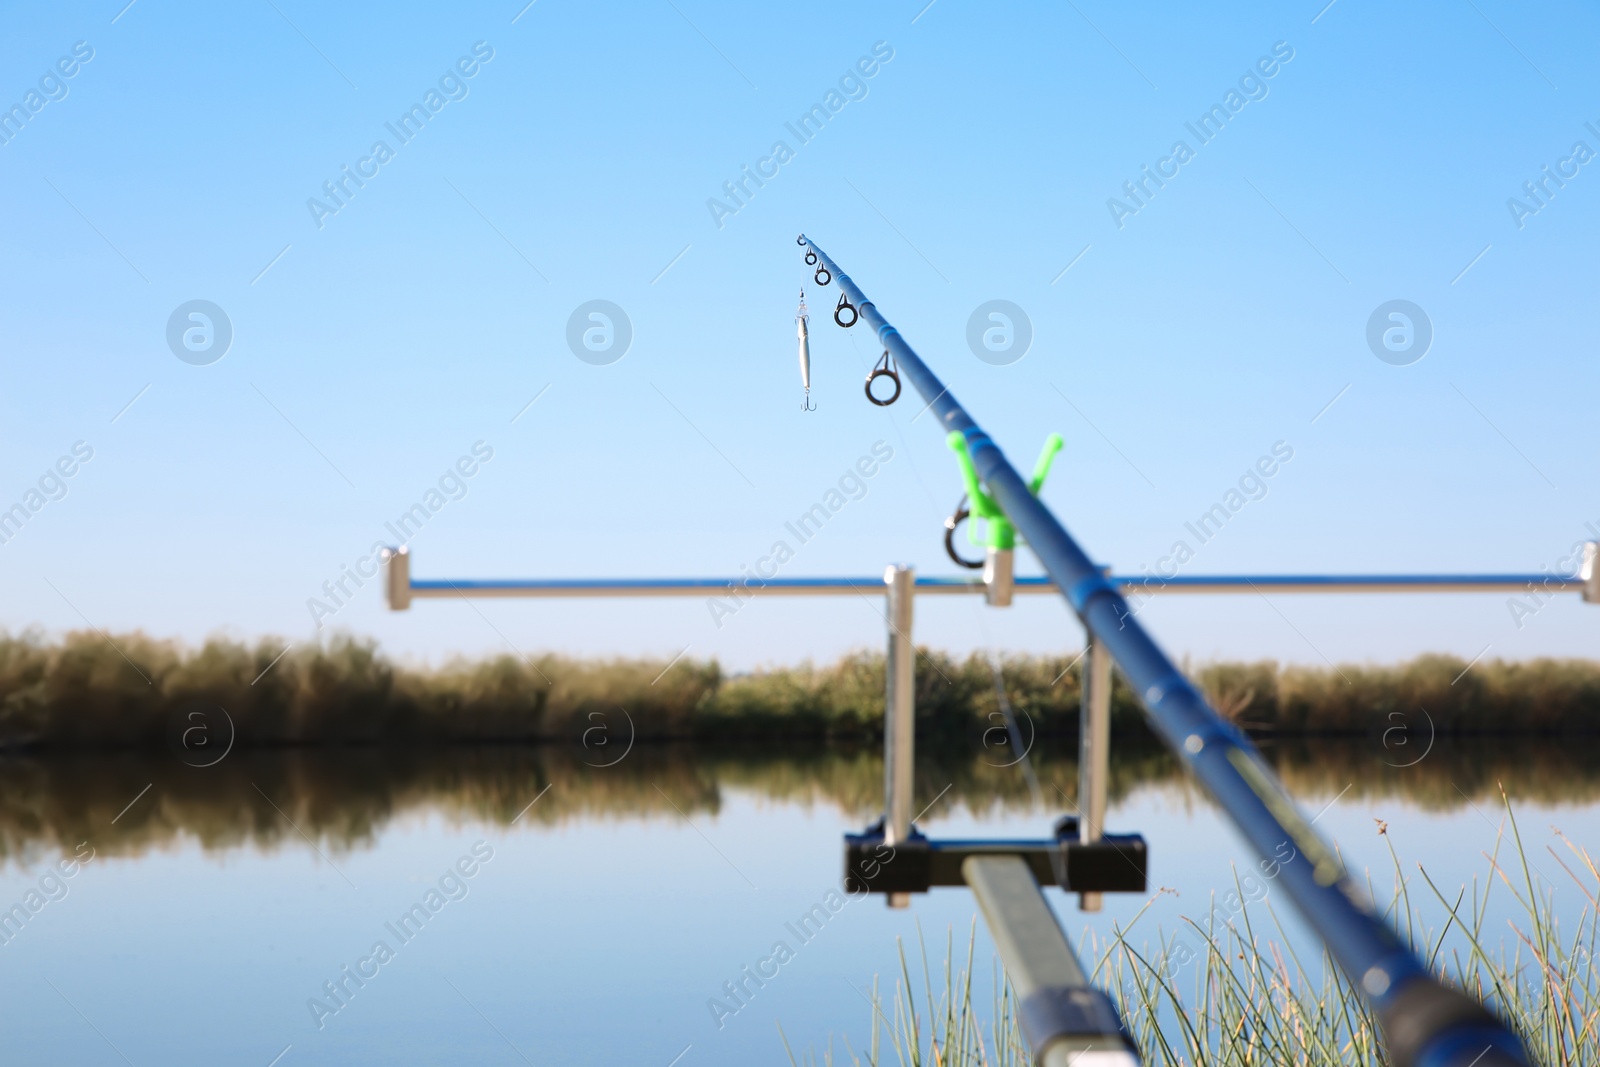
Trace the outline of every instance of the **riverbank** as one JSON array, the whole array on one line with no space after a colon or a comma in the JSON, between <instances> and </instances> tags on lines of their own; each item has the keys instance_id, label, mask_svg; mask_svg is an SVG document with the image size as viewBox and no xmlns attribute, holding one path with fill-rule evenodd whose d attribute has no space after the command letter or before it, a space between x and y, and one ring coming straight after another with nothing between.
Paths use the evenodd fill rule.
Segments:
<instances>
[{"instance_id":1,"label":"riverbank","mask_svg":"<svg viewBox=\"0 0 1600 1067\"><path fill-rule=\"evenodd\" d=\"M0 636L0 750L170 749L195 722L206 726L205 743L240 747L583 742L624 735L638 742L873 741L882 731L883 655L861 651L825 667L811 664L730 676L712 660L579 660L553 655L459 660L431 670L389 660L371 643L345 638L302 649L267 640L253 646L217 638L196 649L145 636L79 632L51 642L31 636ZM1600 733L1600 660L1466 661L1450 656L1426 656L1395 666L1285 667L1272 663L1196 665L1190 672L1224 715L1254 734L1277 736L1370 736L1407 759L1438 737L1494 734L1536 736ZM997 665L977 654L963 660L924 648L917 659L917 737L929 743L986 744L1002 722L996 674L1025 737L1076 735L1081 673L1076 654L1007 657ZM1151 739L1132 694L1118 680L1113 692L1113 732L1130 743Z\"/></svg>"}]
</instances>

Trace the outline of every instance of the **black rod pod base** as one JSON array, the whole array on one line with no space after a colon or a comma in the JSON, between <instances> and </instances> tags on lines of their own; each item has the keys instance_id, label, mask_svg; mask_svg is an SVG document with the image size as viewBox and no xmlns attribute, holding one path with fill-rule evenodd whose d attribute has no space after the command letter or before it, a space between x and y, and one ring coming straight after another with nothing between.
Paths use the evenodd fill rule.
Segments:
<instances>
[{"instance_id":1,"label":"black rod pod base","mask_svg":"<svg viewBox=\"0 0 1600 1067\"><path fill-rule=\"evenodd\" d=\"M930 840L913 826L910 837L891 846L885 843L882 819L859 834L845 834L845 888L848 893L925 893L935 887L961 887L967 884L961 868L964 861L971 856L1016 855L1025 862L1040 885L1055 885L1072 892L1147 892L1148 847L1143 837L1137 834L1108 834L1092 844L1079 841L1077 818L1069 816L1058 821L1056 838L1040 840Z\"/></svg>"}]
</instances>

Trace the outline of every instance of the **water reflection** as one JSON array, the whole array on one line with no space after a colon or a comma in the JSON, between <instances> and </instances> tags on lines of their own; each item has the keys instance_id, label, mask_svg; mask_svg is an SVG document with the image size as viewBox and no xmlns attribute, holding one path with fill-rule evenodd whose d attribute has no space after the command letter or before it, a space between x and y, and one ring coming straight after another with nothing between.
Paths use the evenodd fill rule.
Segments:
<instances>
[{"instance_id":1,"label":"water reflection","mask_svg":"<svg viewBox=\"0 0 1600 1067\"><path fill-rule=\"evenodd\" d=\"M194 768L168 755L101 754L0 759L0 858L25 862L91 840L101 855L134 855L194 838L206 849L304 847L308 839L331 851L368 847L388 822L414 814L504 824L518 817L551 826L575 819L619 819L717 812L730 788L789 804L831 806L860 822L876 816L881 806L882 761L875 747L790 749L780 755L706 748L639 745L614 766L596 768L590 751L556 746L464 747L431 751L370 749L237 752L214 767ZM1562 742L1500 740L1438 744L1415 766L1397 766L1393 751L1377 742L1339 739L1272 743L1263 750L1293 794L1309 806L1330 799L1395 798L1431 811L1499 803L1500 784L1515 801L1584 805L1600 798L1600 768L1591 739ZM1033 803L1021 767L995 767L992 754L956 749L921 753L917 773L919 808L948 788L943 801L979 815L1026 811ZM1182 805L1205 803L1201 793L1164 751L1123 747L1113 759L1110 790L1113 803L1140 789L1164 790ZM1030 755L1048 805L1067 812L1076 791L1075 749L1041 742Z\"/></svg>"}]
</instances>

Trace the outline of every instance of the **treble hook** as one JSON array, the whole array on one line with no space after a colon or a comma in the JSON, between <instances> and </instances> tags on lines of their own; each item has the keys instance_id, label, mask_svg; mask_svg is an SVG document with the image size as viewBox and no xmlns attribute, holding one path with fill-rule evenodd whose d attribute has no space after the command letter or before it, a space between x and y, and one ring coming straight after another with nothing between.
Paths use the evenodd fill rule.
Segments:
<instances>
[{"instance_id":1,"label":"treble hook","mask_svg":"<svg viewBox=\"0 0 1600 1067\"><path fill-rule=\"evenodd\" d=\"M869 401L878 406L890 406L899 398L902 389L898 369L886 348L883 355L867 377L864 388ZM893 382L893 392L885 399L880 399L872 392L872 384L880 377L887 377Z\"/></svg>"},{"instance_id":2,"label":"treble hook","mask_svg":"<svg viewBox=\"0 0 1600 1067\"><path fill-rule=\"evenodd\" d=\"M803 411L814 411L817 409L809 394L809 387L805 391L802 408Z\"/></svg>"}]
</instances>

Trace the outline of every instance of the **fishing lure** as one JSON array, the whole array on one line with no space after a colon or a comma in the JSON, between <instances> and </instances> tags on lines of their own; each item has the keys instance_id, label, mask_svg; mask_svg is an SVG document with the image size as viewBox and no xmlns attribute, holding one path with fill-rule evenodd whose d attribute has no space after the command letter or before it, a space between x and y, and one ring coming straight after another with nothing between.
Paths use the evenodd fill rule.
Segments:
<instances>
[{"instance_id":1,"label":"fishing lure","mask_svg":"<svg viewBox=\"0 0 1600 1067\"><path fill-rule=\"evenodd\" d=\"M810 358L807 323L808 319L808 311L804 298L804 291L802 287L796 316L797 322L798 353L802 382L805 393L802 410L809 411L817 410L809 395L810 387Z\"/></svg>"}]
</instances>

